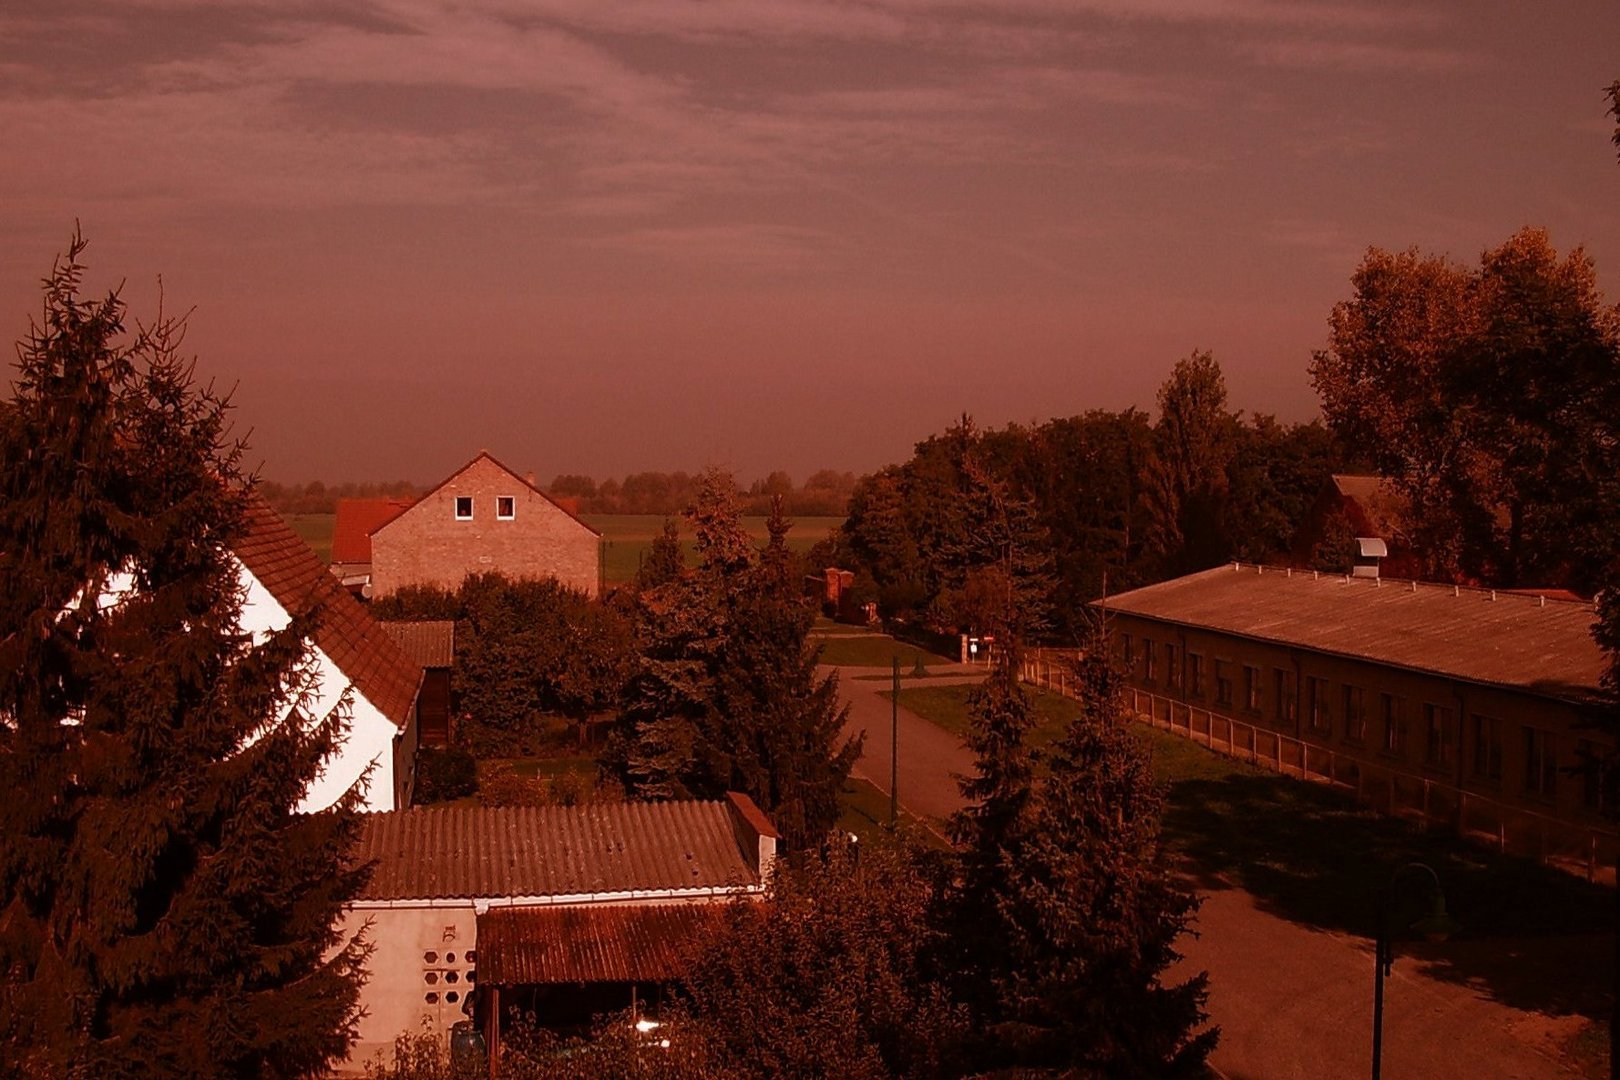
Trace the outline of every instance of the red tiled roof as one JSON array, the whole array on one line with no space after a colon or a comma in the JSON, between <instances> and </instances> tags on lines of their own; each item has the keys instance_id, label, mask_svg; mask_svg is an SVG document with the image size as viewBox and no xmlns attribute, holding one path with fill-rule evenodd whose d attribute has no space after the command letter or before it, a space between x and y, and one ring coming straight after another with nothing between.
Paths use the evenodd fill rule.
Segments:
<instances>
[{"instance_id":1,"label":"red tiled roof","mask_svg":"<svg viewBox=\"0 0 1620 1080\"><path fill-rule=\"evenodd\" d=\"M371 814L365 817L359 848L360 860L376 863L370 880L358 899L377 900L564 896L691 889L726 889L759 884L752 853L741 850L727 801L688 801L599 803L570 807L430 807Z\"/></svg>"},{"instance_id":2,"label":"red tiled roof","mask_svg":"<svg viewBox=\"0 0 1620 1080\"><path fill-rule=\"evenodd\" d=\"M549 502L593 535L600 537L602 533L586 523L573 511L497 459L486 450L481 451L415 500L389 514L387 518L376 523L369 531L373 533L400 516L417 503L424 501L479 461L486 459L520 483Z\"/></svg>"},{"instance_id":3,"label":"red tiled roof","mask_svg":"<svg viewBox=\"0 0 1620 1080\"><path fill-rule=\"evenodd\" d=\"M424 621L384 621L380 624L412 661L424 668L448 668L453 666L455 621L451 620L428 620Z\"/></svg>"},{"instance_id":4,"label":"red tiled roof","mask_svg":"<svg viewBox=\"0 0 1620 1080\"><path fill-rule=\"evenodd\" d=\"M233 547L243 565L291 615L301 615L319 608L320 618L314 639L360 693L387 718L403 729L408 725L423 675L422 667L412 662L376 620L341 586L316 555L273 509L256 497L249 503L246 533Z\"/></svg>"},{"instance_id":5,"label":"red tiled roof","mask_svg":"<svg viewBox=\"0 0 1620 1080\"><path fill-rule=\"evenodd\" d=\"M703 902L695 903L572 905L494 908L477 917L478 984L506 986L599 982L666 982L681 977L691 943L722 916L723 906Z\"/></svg>"},{"instance_id":6,"label":"red tiled roof","mask_svg":"<svg viewBox=\"0 0 1620 1080\"><path fill-rule=\"evenodd\" d=\"M1596 616L1592 605L1483 589L1230 564L1092 602L1112 613L1131 614L1179 625L1217 631L1577 702L1596 698L1606 661L1590 632Z\"/></svg>"},{"instance_id":7,"label":"red tiled roof","mask_svg":"<svg viewBox=\"0 0 1620 1080\"><path fill-rule=\"evenodd\" d=\"M331 555L331 562L347 564L353 563L366 564L371 562L371 548L370 533L377 527L411 506L416 501L408 498L381 497L377 498L346 498L337 500Z\"/></svg>"}]
</instances>

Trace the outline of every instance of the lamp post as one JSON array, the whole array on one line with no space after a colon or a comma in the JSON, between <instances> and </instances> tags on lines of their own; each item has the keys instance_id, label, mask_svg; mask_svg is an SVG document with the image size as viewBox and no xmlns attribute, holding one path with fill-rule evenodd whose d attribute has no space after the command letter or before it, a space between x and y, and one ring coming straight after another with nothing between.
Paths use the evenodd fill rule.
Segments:
<instances>
[{"instance_id":1,"label":"lamp post","mask_svg":"<svg viewBox=\"0 0 1620 1080\"><path fill-rule=\"evenodd\" d=\"M1444 896L1438 876L1432 868L1423 863L1408 863L1396 869L1378 899L1375 945L1375 983L1372 1052L1372 1079L1381 1079L1381 1060L1384 982L1392 967L1393 951L1389 925L1390 913L1395 903L1397 885L1409 871L1420 871L1430 879L1431 885L1429 913L1410 926L1430 941L1444 941L1460 927L1447 915Z\"/></svg>"}]
</instances>

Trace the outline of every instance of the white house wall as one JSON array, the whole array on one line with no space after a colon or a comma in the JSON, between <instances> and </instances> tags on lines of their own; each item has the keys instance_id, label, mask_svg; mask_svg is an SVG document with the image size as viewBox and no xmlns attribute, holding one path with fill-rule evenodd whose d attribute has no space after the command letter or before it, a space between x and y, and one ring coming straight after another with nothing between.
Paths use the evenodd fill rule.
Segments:
<instances>
[{"instance_id":1,"label":"white house wall","mask_svg":"<svg viewBox=\"0 0 1620 1080\"><path fill-rule=\"evenodd\" d=\"M321 775L312 784L298 808L300 812L314 812L331 806L371 767L363 808L369 811L395 810L394 741L400 730L356 689L351 696L350 724L346 740L326 762ZM280 630L290 624L291 615L262 584L238 562L239 572L248 584L240 617L242 628L258 635ZM352 685L334 661L317 646L313 646L308 672L314 692L310 715L323 716L339 704L343 692Z\"/></svg>"}]
</instances>

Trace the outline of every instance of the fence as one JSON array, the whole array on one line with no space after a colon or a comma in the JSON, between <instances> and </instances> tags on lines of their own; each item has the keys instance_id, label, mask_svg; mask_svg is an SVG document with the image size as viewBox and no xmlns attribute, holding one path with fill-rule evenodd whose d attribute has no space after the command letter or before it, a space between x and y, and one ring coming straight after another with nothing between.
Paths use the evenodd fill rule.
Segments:
<instances>
[{"instance_id":1,"label":"fence","mask_svg":"<svg viewBox=\"0 0 1620 1080\"><path fill-rule=\"evenodd\" d=\"M1144 722L1203 744L1211 750L1286 775L1331 785L1373 809L1429 827L1442 827L1505 853L1527 856L1596 882L1615 885L1615 859L1620 839L1614 831L1554 817L1462 789L1451 783L1245 722L1143 690L1127 688L1126 705ZM1022 681L1072 697L1076 689L1070 669L1074 650L1035 649L1023 660Z\"/></svg>"}]
</instances>

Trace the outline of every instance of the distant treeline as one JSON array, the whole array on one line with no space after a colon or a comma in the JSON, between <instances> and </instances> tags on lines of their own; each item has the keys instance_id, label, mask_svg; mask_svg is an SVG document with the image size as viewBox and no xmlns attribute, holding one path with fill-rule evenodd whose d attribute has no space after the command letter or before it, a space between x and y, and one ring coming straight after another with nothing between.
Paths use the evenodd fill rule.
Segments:
<instances>
[{"instance_id":1,"label":"distant treeline","mask_svg":"<svg viewBox=\"0 0 1620 1080\"><path fill-rule=\"evenodd\" d=\"M677 515L694 503L701 474L649 471L629 474L621 480L610 478L599 483L589 476L574 474L557 475L543 490L575 513ZM775 470L742 492L742 512L747 515L768 515L773 496L782 495L789 516L843 516L858 479L854 473L821 469L796 488L788 473ZM276 509L285 514L333 514L338 498L415 497L425 489L408 481L287 484L268 480L259 482L259 493Z\"/></svg>"},{"instance_id":2,"label":"distant treeline","mask_svg":"<svg viewBox=\"0 0 1620 1080\"><path fill-rule=\"evenodd\" d=\"M409 481L375 482L346 482L328 485L320 481L314 481L304 484L288 484L267 480L259 480L258 492L272 508L283 514L329 514L334 512L337 500L343 498L399 497L413 498L423 490Z\"/></svg>"},{"instance_id":3,"label":"distant treeline","mask_svg":"<svg viewBox=\"0 0 1620 1080\"><path fill-rule=\"evenodd\" d=\"M1009 586L1005 574L1028 577L1026 592L1050 616L1045 635L1062 641L1079 637L1084 604L1091 599L1238 558L1255 561L1285 561L1296 532L1332 474L1346 465L1336 439L1321 423L1284 424L1267 415L1244 416L1228 409L1222 370L1207 352L1179 362L1159 393L1157 419L1135 408L1117 412L1097 410L1032 426L1013 424L998 430L979 430L969 417L918 444L912 458L862 479L853 493L844 529L811 557L856 570L859 601L876 600L885 615L916 620L940 630L971 630L987 623L979 609L996 607Z\"/></svg>"},{"instance_id":4,"label":"distant treeline","mask_svg":"<svg viewBox=\"0 0 1620 1080\"><path fill-rule=\"evenodd\" d=\"M571 474L557 475L545 489L553 498L571 503L580 513L676 515L694 504L702 476L681 471L670 473L650 471L628 474L622 481L610 478L598 483L589 476ZM773 497L782 496L786 513L792 516L843 516L858 479L854 473L823 470L814 473L797 488L788 473L775 470L740 493L742 512L746 515L768 515Z\"/></svg>"}]
</instances>

